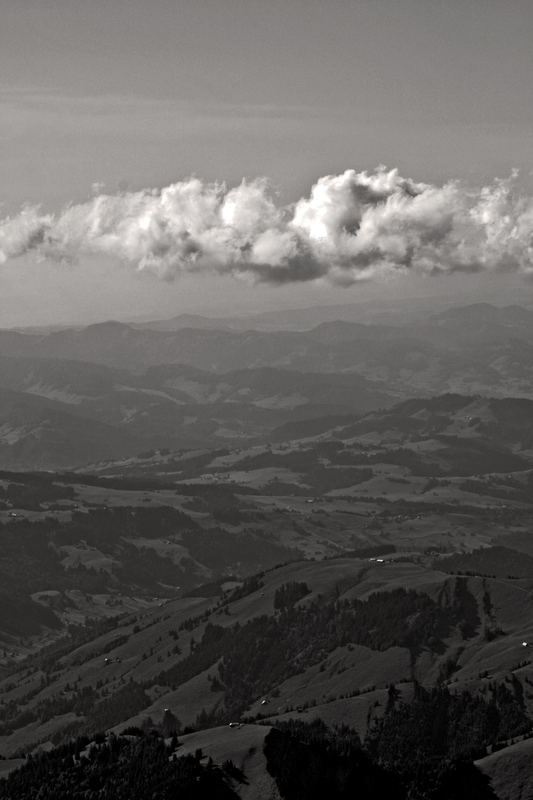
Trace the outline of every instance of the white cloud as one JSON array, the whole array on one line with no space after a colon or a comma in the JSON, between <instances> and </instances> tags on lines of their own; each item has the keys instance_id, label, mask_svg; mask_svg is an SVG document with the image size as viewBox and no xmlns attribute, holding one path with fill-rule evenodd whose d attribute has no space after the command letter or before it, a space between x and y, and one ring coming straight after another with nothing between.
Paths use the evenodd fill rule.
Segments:
<instances>
[{"instance_id":1,"label":"white cloud","mask_svg":"<svg viewBox=\"0 0 533 800\"><path fill-rule=\"evenodd\" d=\"M71 260L83 255L106 255L169 279L191 271L211 271L224 274L247 275L256 280L278 283L326 278L341 285L376 278L385 273L415 271L427 273L511 269L525 273L533 272L533 198L519 193L516 175L472 191L457 181L438 186L405 179L396 171L381 167L370 173L352 170L318 179L307 197L292 205L278 205L266 179L253 180L228 189L224 184L203 182L196 177L161 188L110 195L101 193L82 204L73 205L56 215L44 215L34 208L25 208L17 215L0 222L0 261L5 261L32 251L49 258Z\"/></svg>"}]
</instances>

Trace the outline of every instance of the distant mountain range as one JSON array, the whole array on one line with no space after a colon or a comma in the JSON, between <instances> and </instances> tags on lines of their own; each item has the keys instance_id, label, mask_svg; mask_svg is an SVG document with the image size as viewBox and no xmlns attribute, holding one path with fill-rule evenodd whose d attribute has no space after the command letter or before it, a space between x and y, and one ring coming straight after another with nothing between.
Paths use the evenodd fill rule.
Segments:
<instances>
[{"instance_id":1,"label":"distant mountain range","mask_svg":"<svg viewBox=\"0 0 533 800\"><path fill-rule=\"evenodd\" d=\"M517 306L498 307L483 303L452 309L399 325L367 324L340 320L326 321L308 330L236 330L221 320L187 317L139 326L115 322L44 332L0 331L0 466L19 468L34 466L60 468L135 453L151 447L205 447L240 440L268 440L276 429L333 416L360 415L410 397L449 393L503 397L533 398L533 311ZM294 327L303 321L295 311Z\"/></svg>"},{"instance_id":2,"label":"distant mountain range","mask_svg":"<svg viewBox=\"0 0 533 800\"><path fill-rule=\"evenodd\" d=\"M533 311L517 306L497 308L488 304L478 304L443 312L420 320L399 325L381 325L335 320L324 322L307 331L234 329L223 320L209 320L194 317L178 318L187 326L171 320L139 326L110 321L81 328L70 328L44 333L33 333L8 330L0 331L0 353L5 356L79 360L138 370L162 363L185 363L203 369L219 371L262 366L290 367L302 370L328 372L354 370L367 363L387 361L384 351L390 351L394 344L394 362L399 352L412 361L414 352L433 357L452 352L483 348L510 347L519 342L533 345Z\"/></svg>"},{"instance_id":3,"label":"distant mountain range","mask_svg":"<svg viewBox=\"0 0 533 800\"><path fill-rule=\"evenodd\" d=\"M309 330L325 322L339 321L372 324L398 324L421 321L431 316L435 316L457 307L457 301L447 297L399 298L393 303L370 303L366 301L348 304L322 305L306 308L283 309L239 316L215 317L183 313L170 318L137 322L131 322L132 326L162 331L180 330L187 327L211 329L246 330ZM477 308L481 309L492 308L501 315L508 317L508 311L512 312L519 306L511 305L498 308L486 302L461 307L468 309Z\"/></svg>"}]
</instances>

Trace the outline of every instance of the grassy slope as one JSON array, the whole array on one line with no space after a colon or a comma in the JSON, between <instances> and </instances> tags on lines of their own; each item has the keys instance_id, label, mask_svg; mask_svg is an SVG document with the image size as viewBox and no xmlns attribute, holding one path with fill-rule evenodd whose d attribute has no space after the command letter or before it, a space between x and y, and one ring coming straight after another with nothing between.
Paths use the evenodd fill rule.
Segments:
<instances>
[{"instance_id":1,"label":"grassy slope","mask_svg":"<svg viewBox=\"0 0 533 800\"><path fill-rule=\"evenodd\" d=\"M312 590L311 598L317 594L366 597L371 591L387 590L399 585L409 585L436 597L444 586L453 587L455 578L420 565L400 563L377 564L358 559L339 558L328 561L291 564L265 574L263 586L248 596L229 604L229 615L216 610L216 598L169 601L163 608L153 608L123 621L117 629L98 638L59 659L49 684L27 703L30 709L37 702L64 692L67 683L79 679L79 687L92 686L102 679L111 694L131 678L148 686L152 701L147 708L116 726L118 731L126 724L138 724L149 715L157 722L162 718L164 708L171 708L183 724L192 724L202 708L209 710L221 705L222 693L211 691L207 676L216 674L216 663L173 691L158 682L159 673L189 654L191 636L200 641L207 622L198 622L191 631L180 631L177 640L182 653L171 654L176 641L171 634L187 618L214 607L209 618L215 625L231 625L273 611L273 597L277 587L290 580L305 580ZM533 676L533 668L528 664L518 668L519 661L529 660L521 645L523 637L533 637L533 596L517 583L472 577L468 579L468 587L476 599L481 623L475 637L463 641L456 633L447 641L446 651L440 655L424 650L417 661L417 679L433 682L444 662L452 657L457 663L451 678L453 687L483 685L482 671L489 669L494 678L502 680L514 669L522 681ZM369 694L343 700L355 690L367 690L373 685L382 691L390 681L410 680L409 652L398 647L378 653L360 645L337 649L301 674L292 677L279 684L279 697L262 706L259 697L246 713L283 714L300 705L317 703L306 715L325 715L328 720L354 722L361 730L368 711ZM56 719L42 724L32 723L30 727L0 739L0 752L11 754L22 745L47 741L54 731L61 728L66 720ZM10 678L0 684L3 701L39 688L40 673L31 673L27 669L18 673L16 685L9 689ZM489 642L484 639L483 593L489 591L493 608L491 621L502 628L505 634ZM128 640L113 648L114 638L127 636ZM104 658L121 659L106 666ZM525 684L527 705L532 704ZM141 629L134 633L135 624Z\"/></svg>"}]
</instances>

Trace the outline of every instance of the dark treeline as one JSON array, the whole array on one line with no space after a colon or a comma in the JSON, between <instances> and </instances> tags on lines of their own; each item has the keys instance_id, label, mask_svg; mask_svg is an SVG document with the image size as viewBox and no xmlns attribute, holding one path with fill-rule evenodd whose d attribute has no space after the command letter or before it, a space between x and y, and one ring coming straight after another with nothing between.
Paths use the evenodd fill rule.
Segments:
<instances>
[{"instance_id":1,"label":"dark treeline","mask_svg":"<svg viewBox=\"0 0 533 800\"><path fill-rule=\"evenodd\" d=\"M475 780L471 794L468 789L473 773L465 768L465 764L471 764L473 760L484 756L489 748L512 737L528 733L532 725L524 710L521 691L517 683L512 690L502 683L493 683L481 694L473 694L466 690L453 695L444 685L428 690L415 684L415 696L411 703L403 703L395 686L390 687L387 705L383 716L375 720L368 733L365 744L368 751L376 761L399 776L403 784L410 788L409 796L414 798L469 797L491 797L482 792ZM452 781L454 775L464 780L464 794L442 794L443 786L448 780Z\"/></svg>"},{"instance_id":2,"label":"dark treeline","mask_svg":"<svg viewBox=\"0 0 533 800\"><path fill-rule=\"evenodd\" d=\"M404 800L405 792L397 776L380 766L363 750L357 732L345 726L331 731L320 719L309 723L293 720L279 724L266 735L264 749L268 771L275 780L283 800L321 800L328 798L339 800L370 800L376 798L386 798L390 800Z\"/></svg>"},{"instance_id":3,"label":"dark treeline","mask_svg":"<svg viewBox=\"0 0 533 800\"><path fill-rule=\"evenodd\" d=\"M456 626L463 639L475 634L480 621L474 612L475 601L470 594L465 579L458 578L450 595L439 604L425 594L400 588L371 595L366 601L318 598L307 603L293 604L307 593L306 584L286 585L277 591L278 614L255 617L243 625L223 626L208 624L201 640L195 643L191 655L158 675L158 682L176 687L219 661L216 689L225 691L225 706L229 716L240 713L259 697L267 693L288 678L319 662L338 647L359 644L375 650L385 650L395 646L408 648L414 660L424 646L437 653L444 650L443 640Z\"/></svg>"},{"instance_id":4,"label":"dark treeline","mask_svg":"<svg viewBox=\"0 0 533 800\"><path fill-rule=\"evenodd\" d=\"M132 800L207 800L231 800L237 796L228 784L227 775L212 763L202 764L201 754L176 757L172 755L173 745L167 745L161 737L153 733L142 737L97 737L97 743L90 744L87 739L80 739L29 759L25 764L0 783L0 799L5 800Z\"/></svg>"},{"instance_id":5,"label":"dark treeline","mask_svg":"<svg viewBox=\"0 0 533 800\"><path fill-rule=\"evenodd\" d=\"M380 726L396 730L395 746L388 740L389 751L376 747L377 734L374 729L370 742L362 747L356 732L345 725L330 730L320 719L307 724L299 720L278 723L265 738L264 751L269 773L274 777L283 800L322 800L327 797L333 800L373 800L380 797L395 800L497 800L488 779L475 767L468 752L453 749L453 735L449 740L449 748L442 740L437 748L433 737L425 738L427 713L442 711L436 697L428 694L424 708L417 702L410 709L409 719L400 722L396 713L389 708ZM453 724L454 712L466 703L475 702L471 697L454 700L448 696L446 721ZM416 737L415 730L421 724L423 732ZM412 750L414 735L418 749ZM407 743L402 743L401 736L407 736Z\"/></svg>"},{"instance_id":6,"label":"dark treeline","mask_svg":"<svg viewBox=\"0 0 533 800\"><path fill-rule=\"evenodd\" d=\"M275 781L282 800L342 800L386 798L392 800L497 800L488 780L474 765L475 750L497 731L498 703L494 701L495 717L490 713L490 704L466 692L454 696L444 689L425 691L418 687L414 701L408 705L402 703L395 688L391 686L385 714L371 729L364 744L355 730L345 725L328 728L320 718L308 723L298 720L279 722L266 734L263 747L267 771ZM92 738L82 737L47 752L30 756L26 762L0 783L0 800L177 800L230 800L237 797L232 786L249 783L247 775L228 758L219 766L197 749L195 755L179 756L179 744L173 723L166 733L152 729L129 728L119 736L96 734ZM461 735L456 739L450 733L457 725L460 735L476 724L473 743Z\"/></svg>"}]
</instances>

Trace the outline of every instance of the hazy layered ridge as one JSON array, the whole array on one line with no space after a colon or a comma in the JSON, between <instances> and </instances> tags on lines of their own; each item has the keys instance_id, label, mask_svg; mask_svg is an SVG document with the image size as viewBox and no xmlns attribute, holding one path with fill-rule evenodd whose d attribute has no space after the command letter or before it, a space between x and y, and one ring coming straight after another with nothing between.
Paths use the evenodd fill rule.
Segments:
<instances>
[{"instance_id":1,"label":"hazy layered ridge","mask_svg":"<svg viewBox=\"0 0 533 800\"><path fill-rule=\"evenodd\" d=\"M383 551L460 552L502 542L527 550L527 532L532 519L530 496L533 479L533 401L446 395L440 397L405 401L391 408L357 418L332 420L332 429L315 431L316 422L298 424L302 438L214 450L152 450L139 456L104 462L74 473L0 472L0 519L3 524L2 580L6 591L26 601L37 600L65 624L92 614L106 616L158 596L167 597L207 581L235 578L289 559L316 558L377 547Z\"/></svg>"},{"instance_id":2,"label":"hazy layered ridge","mask_svg":"<svg viewBox=\"0 0 533 800\"><path fill-rule=\"evenodd\" d=\"M82 328L40 333L0 332L0 374L2 426L0 435L4 467L69 467L116 456L132 455L148 448L221 446L244 440L261 441L284 434L285 426L320 418L357 415L388 406L402 398L451 392L489 396L533 397L533 312L517 306L497 307L483 304L426 315L398 326L339 321L324 322L309 330L275 331L186 328L171 320L163 331L111 322Z\"/></svg>"}]
</instances>

